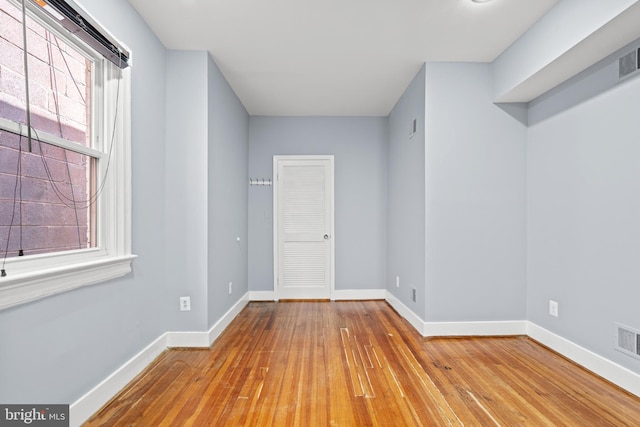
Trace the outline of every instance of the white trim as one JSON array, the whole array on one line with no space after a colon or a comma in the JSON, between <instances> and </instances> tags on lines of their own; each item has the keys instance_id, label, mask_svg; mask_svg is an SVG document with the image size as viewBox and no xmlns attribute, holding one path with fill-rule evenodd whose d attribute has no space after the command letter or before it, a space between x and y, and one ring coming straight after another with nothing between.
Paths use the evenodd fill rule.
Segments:
<instances>
[{"instance_id":1,"label":"white trim","mask_svg":"<svg viewBox=\"0 0 640 427\"><path fill-rule=\"evenodd\" d=\"M278 200L279 182L278 175L279 161L283 160L316 160L329 161L330 173L328 180L329 189L331 196L330 223L330 257L331 261L330 270L330 281L329 298L333 300L333 294L335 291L335 186L335 155L273 155L272 181L273 183L272 189L273 225L272 235L273 251L273 277L275 300L279 299L279 240L278 226L279 210Z\"/></svg>"},{"instance_id":2,"label":"white trim","mask_svg":"<svg viewBox=\"0 0 640 427\"><path fill-rule=\"evenodd\" d=\"M85 286L94 284L126 275L131 271L131 262L136 256L130 255L118 257L108 257L50 268L46 268L8 276L0 280L0 310Z\"/></svg>"},{"instance_id":3,"label":"white trim","mask_svg":"<svg viewBox=\"0 0 640 427\"><path fill-rule=\"evenodd\" d=\"M110 400L140 373L152 363L167 347L166 342L167 338L167 334L163 334L88 392L76 401L70 405L70 426L80 426Z\"/></svg>"},{"instance_id":4,"label":"white trim","mask_svg":"<svg viewBox=\"0 0 640 427\"><path fill-rule=\"evenodd\" d=\"M391 292L387 291L385 300L424 337L461 336L502 336L527 335L527 322L518 320L508 321L490 321L456 322L426 322L417 315L392 294Z\"/></svg>"},{"instance_id":5,"label":"white trim","mask_svg":"<svg viewBox=\"0 0 640 427\"><path fill-rule=\"evenodd\" d=\"M588 350L529 321L460 322L426 323L388 291L384 290L386 294L386 301L423 336L470 336L493 335L499 336L518 335L526 335L591 371L635 395L640 396L640 375ZM229 324L240 312L254 295L263 296L269 292L247 292L208 332L168 332L162 335L70 406L70 426L80 426L119 392L167 348L191 342L197 343L192 347L207 347L215 341ZM364 297L355 299L365 299L366 292L373 291L377 294L379 290L359 291L353 290L354 295ZM432 332L427 335L424 331Z\"/></svg>"},{"instance_id":6,"label":"white trim","mask_svg":"<svg viewBox=\"0 0 640 427\"><path fill-rule=\"evenodd\" d=\"M172 331L167 333L167 348L205 348L209 347L208 337L208 333L203 331L199 332L193 331Z\"/></svg>"},{"instance_id":7,"label":"white trim","mask_svg":"<svg viewBox=\"0 0 640 427\"><path fill-rule=\"evenodd\" d=\"M450 336L511 336L526 335L527 328L526 321L475 321L473 322L425 322L423 336L427 337Z\"/></svg>"},{"instance_id":8,"label":"white trim","mask_svg":"<svg viewBox=\"0 0 640 427\"><path fill-rule=\"evenodd\" d=\"M249 302L249 294L248 292L240 298L238 302L227 311L224 316L217 321L209 330L208 334L209 346L216 340L235 318L245 307Z\"/></svg>"},{"instance_id":9,"label":"white trim","mask_svg":"<svg viewBox=\"0 0 640 427\"><path fill-rule=\"evenodd\" d=\"M33 129L32 133L33 133L32 139L51 145L88 156L100 159L106 156L106 153L96 149L82 145L76 142L70 142L62 138L44 131L36 129ZM0 130L4 130L13 134L20 135L25 138L29 136L26 124L22 124L17 122L0 117Z\"/></svg>"},{"instance_id":10,"label":"white trim","mask_svg":"<svg viewBox=\"0 0 640 427\"><path fill-rule=\"evenodd\" d=\"M332 293L331 300L337 301L344 300L384 300L387 292L386 289L354 289L352 290L334 290Z\"/></svg>"},{"instance_id":11,"label":"white trim","mask_svg":"<svg viewBox=\"0 0 640 427\"><path fill-rule=\"evenodd\" d=\"M208 331L197 332L199 331L173 331L167 333L167 347L172 348L184 347L193 348L207 348L215 341L231 322L242 310L249 303L249 293L245 293Z\"/></svg>"},{"instance_id":12,"label":"white trim","mask_svg":"<svg viewBox=\"0 0 640 427\"><path fill-rule=\"evenodd\" d=\"M425 322L417 315L390 292L388 290L386 293L386 300L396 312L411 324L420 334L424 336Z\"/></svg>"},{"instance_id":13,"label":"white trim","mask_svg":"<svg viewBox=\"0 0 640 427\"><path fill-rule=\"evenodd\" d=\"M217 322L211 328L208 332L168 332L163 334L84 395L70 406L70 426L80 426L94 414L155 360L166 348L177 347L194 347L198 348L209 347L219 336L235 317L239 314L249 301L249 294L247 293Z\"/></svg>"},{"instance_id":14,"label":"white trim","mask_svg":"<svg viewBox=\"0 0 640 427\"><path fill-rule=\"evenodd\" d=\"M582 347L539 326L529 321L459 322L425 322L387 290L386 301L424 337L445 336L500 336L525 335L539 342L586 369L635 395L640 397L640 374L630 370L608 359Z\"/></svg>"},{"instance_id":15,"label":"white trim","mask_svg":"<svg viewBox=\"0 0 640 427\"><path fill-rule=\"evenodd\" d=\"M537 341L571 360L576 363L622 388L640 397L640 374L632 371L620 365L551 332L531 322L527 322L527 335Z\"/></svg>"},{"instance_id":16,"label":"white trim","mask_svg":"<svg viewBox=\"0 0 640 427\"><path fill-rule=\"evenodd\" d=\"M4 261L7 277L0 277L0 310L42 298L122 276L131 271L131 262L135 257L131 252L131 149L130 108L131 100L129 68L122 70L96 53L93 76L96 81L91 85L94 89L102 86L102 90L95 90L93 95L94 118L92 132L97 140L93 142L104 152L97 169L98 185L102 187L97 209L97 247L85 249L8 258ZM102 111L98 114L98 105L103 106ZM82 151L79 144L74 151ZM74 41L73 46L82 47ZM109 174L105 172L109 163ZM109 144L114 143L112 152ZM108 160L109 152L112 157Z\"/></svg>"},{"instance_id":17,"label":"white trim","mask_svg":"<svg viewBox=\"0 0 640 427\"><path fill-rule=\"evenodd\" d=\"M275 291L271 290L272 291L249 291L248 293L250 302L251 301L277 301L276 294L275 296Z\"/></svg>"},{"instance_id":18,"label":"white trim","mask_svg":"<svg viewBox=\"0 0 640 427\"><path fill-rule=\"evenodd\" d=\"M331 300L335 301L346 300L385 300L387 293L386 289L355 289L351 290L333 290ZM249 301L278 301L274 291L248 291Z\"/></svg>"}]
</instances>

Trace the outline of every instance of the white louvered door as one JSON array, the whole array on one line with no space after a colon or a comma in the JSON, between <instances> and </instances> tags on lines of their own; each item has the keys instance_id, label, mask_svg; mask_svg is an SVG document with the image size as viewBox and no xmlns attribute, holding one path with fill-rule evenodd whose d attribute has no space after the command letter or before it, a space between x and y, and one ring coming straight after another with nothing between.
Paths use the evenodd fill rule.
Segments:
<instances>
[{"instance_id":1,"label":"white louvered door","mask_svg":"<svg viewBox=\"0 0 640 427\"><path fill-rule=\"evenodd\" d=\"M275 256L276 295L278 299L330 299L333 279L333 156L274 156L275 183L274 194L274 237L276 239Z\"/></svg>"}]
</instances>

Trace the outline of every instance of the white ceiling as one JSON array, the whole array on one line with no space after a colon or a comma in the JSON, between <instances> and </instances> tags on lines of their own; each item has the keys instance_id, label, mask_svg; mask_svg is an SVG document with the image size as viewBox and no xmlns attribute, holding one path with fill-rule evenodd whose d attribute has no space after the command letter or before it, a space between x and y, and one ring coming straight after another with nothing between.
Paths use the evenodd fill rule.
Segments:
<instances>
[{"instance_id":1,"label":"white ceiling","mask_svg":"<svg viewBox=\"0 0 640 427\"><path fill-rule=\"evenodd\" d=\"M180 0L168 1L146 0L129 0L168 49L208 50L251 115L322 115L387 116L424 61L491 62L553 6L559 0L494 0L488 3L475 3L470 0Z\"/></svg>"}]
</instances>

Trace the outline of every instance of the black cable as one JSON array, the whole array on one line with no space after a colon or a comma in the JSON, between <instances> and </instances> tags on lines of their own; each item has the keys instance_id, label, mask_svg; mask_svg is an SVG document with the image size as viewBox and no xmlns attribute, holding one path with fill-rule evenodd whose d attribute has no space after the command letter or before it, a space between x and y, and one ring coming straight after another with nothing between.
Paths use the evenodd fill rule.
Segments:
<instances>
[{"instance_id":1,"label":"black cable","mask_svg":"<svg viewBox=\"0 0 640 427\"><path fill-rule=\"evenodd\" d=\"M50 37L50 33L47 29L45 32L45 39L47 43L47 50L49 62L50 79L52 88L52 92L60 135L60 137L64 139L63 130L61 119L59 104L59 99L57 81L53 70L55 65L53 57ZM78 249L82 248L82 241L80 233L80 227L78 213L78 207L75 198L75 192L73 187L73 183L66 149L64 148L63 153L66 170L69 181L69 185L75 218L76 226L76 232L78 240ZM64 53L59 49L61 55L64 59Z\"/></svg>"},{"instance_id":2,"label":"black cable","mask_svg":"<svg viewBox=\"0 0 640 427\"><path fill-rule=\"evenodd\" d=\"M53 191L64 206L75 209L76 217L76 224L78 232L79 242L81 242L79 231L79 221L76 209L82 209L78 204L83 204L86 209L95 204L104 189L112 158L115 142L118 119L120 93L122 77L122 58L119 54L120 59L119 72L117 78L116 96L115 103L116 107L114 112L112 132L106 158L107 164L98 189L85 200L77 200L74 194L71 176L66 152L67 148L60 147L63 151L72 194L71 200L58 187L56 182L47 163L42 144L55 145L42 141L39 137L36 129L32 128L30 124L31 115L30 108L28 66L28 53L26 37L26 21L25 0L23 0L23 38L24 44L23 55L25 66L26 111L27 129L27 139L29 146L29 151L32 152L32 143L35 139L39 143L40 155L47 178ZM0 276L4 278L7 274L5 268L9 250L11 233L15 222L17 200L20 213L20 243L19 256L25 255L22 246L23 242L22 207L22 144L23 132L20 128L19 141L19 154L14 191L12 215L8 232ZM84 102L86 102L72 74L69 73ZM58 116L58 124L61 125L58 102L56 101L56 112ZM61 51L57 38L55 40L57 47ZM71 205L67 204L64 199L70 201ZM65 63L69 71L69 67L65 58ZM35 133L36 139L31 135ZM49 42L48 48L52 47ZM62 136L62 127L60 131Z\"/></svg>"},{"instance_id":3,"label":"black cable","mask_svg":"<svg viewBox=\"0 0 640 427\"><path fill-rule=\"evenodd\" d=\"M18 189L19 184L21 185L21 180L19 179L21 176L22 142L22 130L19 135L18 148L18 155L15 179L14 190L13 195L14 193L12 208L12 213L7 235L7 239L5 247L2 265L1 273L2 277L6 277L6 269L5 271L6 260L8 256L12 229L14 224L16 211L16 205ZM22 226L22 221L20 221L20 222ZM20 209L21 212L21 206Z\"/></svg>"}]
</instances>

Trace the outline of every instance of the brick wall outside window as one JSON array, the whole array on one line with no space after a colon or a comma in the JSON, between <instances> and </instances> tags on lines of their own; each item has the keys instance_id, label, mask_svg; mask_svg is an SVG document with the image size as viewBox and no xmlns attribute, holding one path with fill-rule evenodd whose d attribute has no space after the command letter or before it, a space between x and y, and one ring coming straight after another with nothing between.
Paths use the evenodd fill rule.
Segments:
<instances>
[{"instance_id":1,"label":"brick wall outside window","mask_svg":"<svg viewBox=\"0 0 640 427\"><path fill-rule=\"evenodd\" d=\"M91 247L95 245L91 228L92 209L89 202L93 161L90 157L68 150L34 141L29 148L27 138L0 130L0 251L4 258L10 226L12 222L7 256L16 256L21 247L26 255ZM27 19L28 37L31 122L34 140L38 137L38 131L43 131L83 145L89 145L89 124L91 97L90 89L91 75L90 61L34 21ZM0 117L26 124L26 102L23 59L22 15L20 10L6 0L0 0Z\"/></svg>"}]
</instances>

